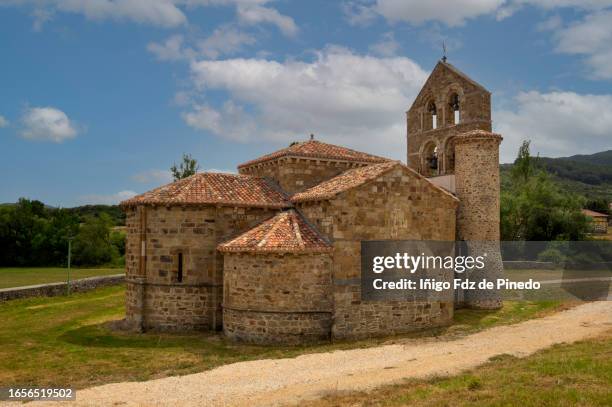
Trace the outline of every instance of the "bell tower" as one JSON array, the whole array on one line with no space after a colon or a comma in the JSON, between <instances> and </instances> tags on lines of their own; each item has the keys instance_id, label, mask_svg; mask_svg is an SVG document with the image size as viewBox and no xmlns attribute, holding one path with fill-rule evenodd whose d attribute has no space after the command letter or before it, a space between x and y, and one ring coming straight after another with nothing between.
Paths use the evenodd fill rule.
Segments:
<instances>
[{"instance_id":1,"label":"bell tower","mask_svg":"<svg viewBox=\"0 0 612 407\"><path fill-rule=\"evenodd\" d=\"M446 61L441 60L437 64L427 80L407 113L407 164L421 174L427 177L434 177L444 175L451 175L455 173L455 154L454 139L456 135L472 130L491 131L491 96L490 92Z\"/></svg>"},{"instance_id":2,"label":"bell tower","mask_svg":"<svg viewBox=\"0 0 612 407\"><path fill-rule=\"evenodd\" d=\"M499 147L502 137L491 132L491 93L483 87L443 59L436 66L407 113L407 161L409 166L438 185L455 194L460 201L457 213L457 223L456 239L464 242L470 255L486 255L485 268L460 277L475 280L485 279L492 281L503 276L503 265L499 247L500 231L500 206ZM495 290L458 292L458 303L472 308L493 309L501 307L501 296Z\"/></svg>"}]
</instances>

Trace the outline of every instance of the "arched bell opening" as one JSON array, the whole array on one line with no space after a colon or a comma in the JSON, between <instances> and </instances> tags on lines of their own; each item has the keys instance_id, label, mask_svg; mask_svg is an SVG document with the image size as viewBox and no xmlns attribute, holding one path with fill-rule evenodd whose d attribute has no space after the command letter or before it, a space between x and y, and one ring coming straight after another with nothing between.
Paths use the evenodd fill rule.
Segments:
<instances>
[{"instance_id":1,"label":"arched bell opening","mask_svg":"<svg viewBox=\"0 0 612 407\"><path fill-rule=\"evenodd\" d=\"M454 92L449 95L448 102L448 110L446 115L446 119L447 125L458 125L461 121L461 103L459 93Z\"/></svg>"},{"instance_id":2,"label":"arched bell opening","mask_svg":"<svg viewBox=\"0 0 612 407\"><path fill-rule=\"evenodd\" d=\"M455 174L455 137L451 137L446 140L444 147L444 174L446 175Z\"/></svg>"},{"instance_id":3,"label":"arched bell opening","mask_svg":"<svg viewBox=\"0 0 612 407\"><path fill-rule=\"evenodd\" d=\"M434 142L430 141L425 146L422 151L421 158L421 174L427 177L431 177L439 175L439 156L438 148Z\"/></svg>"},{"instance_id":4,"label":"arched bell opening","mask_svg":"<svg viewBox=\"0 0 612 407\"><path fill-rule=\"evenodd\" d=\"M430 100L426 105L426 108L424 112L423 123L423 130L425 131L430 130L437 129L437 122L438 114L436 105L434 101Z\"/></svg>"}]
</instances>

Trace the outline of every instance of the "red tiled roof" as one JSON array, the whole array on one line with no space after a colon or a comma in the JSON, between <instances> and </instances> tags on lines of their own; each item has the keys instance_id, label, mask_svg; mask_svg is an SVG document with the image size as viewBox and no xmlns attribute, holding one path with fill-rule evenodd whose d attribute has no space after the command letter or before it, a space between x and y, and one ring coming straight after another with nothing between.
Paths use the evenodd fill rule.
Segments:
<instances>
[{"instance_id":1,"label":"red tiled roof","mask_svg":"<svg viewBox=\"0 0 612 407\"><path fill-rule=\"evenodd\" d=\"M587 216L592 217L603 217L607 218L609 216L606 214L602 213L587 209L582 209L582 213Z\"/></svg>"},{"instance_id":2,"label":"red tiled roof","mask_svg":"<svg viewBox=\"0 0 612 407\"><path fill-rule=\"evenodd\" d=\"M310 140L305 142L300 142L288 147L247 162L239 165L238 168L247 167L259 163L287 156L296 157L314 158L370 163L376 163L389 161L389 159L361 152L335 145L325 143L315 140Z\"/></svg>"},{"instance_id":3,"label":"red tiled roof","mask_svg":"<svg viewBox=\"0 0 612 407\"><path fill-rule=\"evenodd\" d=\"M198 173L190 177L163 186L121 202L121 206L132 206L141 204L176 205L217 204L221 205L284 208L291 206L286 195L265 178L248 175L244 175L217 173Z\"/></svg>"},{"instance_id":4,"label":"red tiled roof","mask_svg":"<svg viewBox=\"0 0 612 407\"><path fill-rule=\"evenodd\" d=\"M299 202L328 199L332 198L339 193L353 188L365 183L370 180L374 179L389 170L401 164L399 161L388 161L383 163L366 166L349 170L333 178L323 182L305 191L294 194L291 198L291 202Z\"/></svg>"},{"instance_id":5,"label":"red tiled roof","mask_svg":"<svg viewBox=\"0 0 612 407\"><path fill-rule=\"evenodd\" d=\"M399 161L390 161L386 162L353 169L347 171L335 177L310 188L305 191L294 194L291 198L292 203L323 200L330 199L341 192L357 187L382 175L388 171L398 166L403 168L417 177L430 184L431 187L454 201L459 201L453 194L438 186L412 169L404 165Z\"/></svg>"},{"instance_id":6,"label":"red tiled roof","mask_svg":"<svg viewBox=\"0 0 612 407\"><path fill-rule=\"evenodd\" d=\"M224 252L328 252L332 250L332 246L310 225L305 221L303 217L294 210L291 209L287 211L281 212L270 219L249 230L241 235L227 242L218 245L218 250Z\"/></svg>"}]
</instances>

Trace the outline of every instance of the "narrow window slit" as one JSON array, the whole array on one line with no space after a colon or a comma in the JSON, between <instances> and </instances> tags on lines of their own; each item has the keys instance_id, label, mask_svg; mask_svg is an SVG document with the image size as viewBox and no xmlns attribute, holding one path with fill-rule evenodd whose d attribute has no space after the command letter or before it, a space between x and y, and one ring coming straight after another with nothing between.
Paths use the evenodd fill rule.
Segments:
<instances>
[{"instance_id":1,"label":"narrow window slit","mask_svg":"<svg viewBox=\"0 0 612 407\"><path fill-rule=\"evenodd\" d=\"M183 253L178 253L178 269L177 280L178 282L182 282L183 280Z\"/></svg>"}]
</instances>

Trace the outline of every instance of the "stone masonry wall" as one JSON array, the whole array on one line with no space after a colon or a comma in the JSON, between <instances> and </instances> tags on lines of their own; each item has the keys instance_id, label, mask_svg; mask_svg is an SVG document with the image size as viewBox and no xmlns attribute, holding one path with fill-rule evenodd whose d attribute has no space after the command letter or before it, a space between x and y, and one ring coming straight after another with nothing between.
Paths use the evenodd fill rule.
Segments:
<instances>
[{"instance_id":1,"label":"stone masonry wall","mask_svg":"<svg viewBox=\"0 0 612 407\"><path fill-rule=\"evenodd\" d=\"M388 302L362 301L360 284L361 266L360 241L365 240L431 240L454 241L457 202L420 177L405 168L398 167L375 180L340 194L330 201L305 203L298 205L299 210L325 234L333 241L334 249L333 277L334 317L332 338L357 338L406 332L421 328L448 324L453 318L453 303L392 301Z\"/></svg>"},{"instance_id":2,"label":"stone masonry wall","mask_svg":"<svg viewBox=\"0 0 612 407\"><path fill-rule=\"evenodd\" d=\"M214 207L210 206L192 207L173 206L169 207L146 207L146 275L140 276L138 268L140 251L138 210L127 210L126 277L127 281L126 312L128 322L136 323L143 307L142 324L144 329L174 330L197 329L222 329L222 311L223 257L215 250L218 244L230 237L246 230L274 215L275 210L257 208ZM179 252L183 258L183 280L178 282L178 266Z\"/></svg>"},{"instance_id":3,"label":"stone masonry wall","mask_svg":"<svg viewBox=\"0 0 612 407\"><path fill-rule=\"evenodd\" d=\"M224 266L225 279L224 286L224 331L227 337L241 341L262 344L298 344L329 339L331 328L331 317L332 313L331 258L330 254L326 254L234 253L225 253Z\"/></svg>"},{"instance_id":4,"label":"stone masonry wall","mask_svg":"<svg viewBox=\"0 0 612 407\"><path fill-rule=\"evenodd\" d=\"M460 200L457 223L459 240L486 241L499 241L500 204L499 147L501 136L490 133L483 133L490 135L470 137L459 137L456 142L456 193Z\"/></svg>"},{"instance_id":5,"label":"stone masonry wall","mask_svg":"<svg viewBox=\"0 0 612 407\"><path fill-rule=\"evenodd\" d=\"M277 182L282 189L290 195L305 190L326 180L330 179L351 168L361 167L367 165L364 163L356 163L352 162L290 157L284 157L276 160L261 163L248 167L239 168L240 173L254 175L271 178Z\"/></svg>"},{"instance_id":6,"label":"stone masonry wall","mask_svg":"<svg viewBox=\"0 0 612 407\"><path fill-rule=\"evenodd\" d=\"M463 240L467 242L468 253L472 255L486 255L485 269L479 270L475 269L463 276L473 281L479 281L485 279L492 281L498 278L503 278L503 266L499 244L500 234L500 188L499 165L499 145L501 141L501 136L487 132L472 132L459 136L456 140L456 193L460 201L457 216L457 232L458 240ZM481 290L475 291L471 290L464 293L458 292L459 304L474 308L496 309L501 307L501 293L494 291Z\"/></svg>"}]
</instances>

